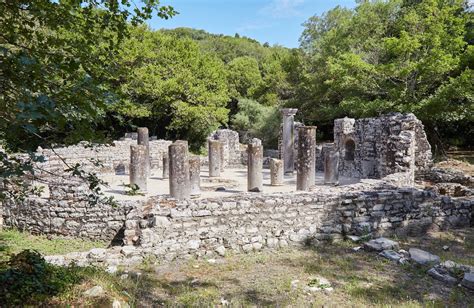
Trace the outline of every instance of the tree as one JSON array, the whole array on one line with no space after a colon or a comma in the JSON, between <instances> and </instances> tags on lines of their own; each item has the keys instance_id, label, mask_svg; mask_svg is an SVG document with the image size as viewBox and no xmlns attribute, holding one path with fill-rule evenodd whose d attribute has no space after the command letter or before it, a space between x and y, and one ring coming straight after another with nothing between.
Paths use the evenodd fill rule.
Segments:
<instances>
[{"instance_id":1,"label":"tree","mask_svg":"<svg viewBox=\"0 0 474 308\"><path fill-rule=\"evenodd\" d=\"M262 79L258 63L256 59L248 56L234 58L227 66L227 77L230 93L232 98L245 97L252 97L255 91L260 85L262 83Z\"/></svg>"},{"instance_id":2,"label":"tree","mask_svg":"<svg viewBox=\"0 0 474 308\"><path fill-rule=\"evenodd\" d=\"M0 180L0 199L7 194L15 194L17 186L19 194L25 191L21 179L27 173L33 173L31 160L24 161L7 156L6 151L26 152L30 154L33 160L39 159L32 154L39 144L48 147L55 143L74 143L80 140L97 140L100 136L96 129L103 118L109 104L115 97L109 90L109 83L115 67L111 61L117 53L119 45L128 35L128 24L139 24L151 17L155 11L160 18L169 18L176 13L171 6L160 6L159 0L147 0L139 7L130 8L134 1L122 0L63 0L59 1L49 0L0 0ZM94 193L100 193L100 180L93 174L84 172L77 166L70 166L69 170L72 175L79 176L89 181L90 187ZM98 201L98 194L91 194L91 201Z\"/></svg>"},{"instance_id":3,"label":"tree","mask_svg":"<svg viewBox=\"0 0 474 308\"><path fill-rule=\"evenodd\" d=\"M412 1L390 0L388 1L361 1L354 10L335 8L321 17L312 17L305 25L305 30L301 38L301 44L307 63L301 83L298 97L302 107L309 112L307 119L325 124L340 116L371 116L393 111L414 112L431 131L440 123L457 122L473 123L474 103L472 92L472 45L467 40L468 26L472 21L472 14L468 11L465 1L429 0Z\"/></svg>"},{"instance_id":4,"label":"tree","mask_svg":"<svg viewBox=\"0 0 474 308\"><path fill-rule=\"evenodd\" d=\"M198 44L189 38L176 36L165 32L152 31L145 27L136 27L131 30L131 37L125 40L117 61L120 68L120 73L117 78L117 91L122 93L122 100L113 105L112 110L128 117L145 119L154 133L164 133L165 128L171 133L171 137L187 139L194 150L199 149L210 132L227 122L228 111L225 107L229 99L225 76L224 64L215 56L201 51ZM122 107L131 106L131 110Z\"/></svg>"},{"instance_id":5,"label":"tree","mask_svg":"<svg viewBox=\"0 0 474 308\"><path fill-rule=\"evenodd\" d=\"M108 91L107 82L111 75L113 64L108 60L113 58L121 41L128 35L127 23L138 24L151 17L155 10L162 19L172 16L176 13L170 6L160 6L158 0L146 0L140 8L131 8L133 1L103 0L63 1L41 0L34 1L18 0L2 0L0 4L0 93L0 138L5 148L18 151L32 151L39 145L48 145L54 142L71 143L86 139L92 139L96 132L95 127L101 121L106 109L106 105L113 97Z\"/></svg>"}]
</instances>

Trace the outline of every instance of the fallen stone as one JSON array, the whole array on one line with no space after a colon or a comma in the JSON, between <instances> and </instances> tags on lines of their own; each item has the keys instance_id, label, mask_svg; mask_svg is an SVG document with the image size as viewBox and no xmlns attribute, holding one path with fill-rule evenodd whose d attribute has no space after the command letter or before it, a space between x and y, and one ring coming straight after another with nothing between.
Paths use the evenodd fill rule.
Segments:
<instances>
[{"instance_id":1,"label":"fallen stone","mask_svg":"<svg viewBox=\"0 0 474 308\"><path fill-rule=\"evenodd\" d=\"M369 241L364 244L364 248L370 251L376 251L391 250L398 249L400 245L396 242L392 240L382 237L375 239Z\"/></svg>"},{"instance_id":2,"label":"fallen stone","mask_svg":"<svg viewBox=\"0 0 474 308\"><path fill-rule=\"evenodd\" d=\"M111 265L106 268L106 272L110 273L111 274L115 274L118 270L117 266Z\"/></svg>"},{"instance_id":3,"label":"fallen stone","mask_svg":"<svg viewBox=\"0 0 474 308\"><path fill-rule=\"evenodd\" d=\"M441 248L445 251L448 251L449 250L449 246L446 245Z\"/></svg>"},{"instance_id":4,"label":"fallen stone","mask_svg":"<svg viewBox=\"0 0 474 308\"><path fill-rule=\"evenodd\" d=\"M411 259L417 263L422 265L433 264L439 264L440 260L439 256L435 255L432 254L426 251L416 248L411 248L409 249L410 257Z\"/></svg>"},{"instance_id":5,"label":"fallen stone","mask_svg":"<svg viewBox=\"0 0 474 308\"><path fill-rule=\"evenodd\" d=\"M126 256L130 256L131 255L136 251L136 247L134 246L123 246L121 249L121 253Z\"/></svg>"},{"instance_id":6,"label":"fallen stone","mask_svg":"<svg viewBox=\"0 0 474 308\"><path fill-rule=\"evenodd\" d=\"M398 262L403 256L396 252L397 251L391 250L383 250L379 255L392 261Z\"/></svg>"},{"instance_id":7,"label":"fallen stone","mask_svg":"<svg viewBox=\"0 0 474 308\"><path fill-rule=\"evenodd\" d=\"M221 257L225 256L226 248L224 246L220 246L216 248L216 252L221 256L223 256Z\"/></svg>"},{"instance_id":8,"label":"fallen stone","mask_svg":"<svg viewBox=\"0 0 474 308\"><path fill-rule=\"evenodd\" d=\"M358 246L351 249L355 252L359 251L362 247L360 246Z\"/></svg>"},{"instance_id":9,"label":"fallen stone","mask_svg":"<svg viewBox=\"0 0 474 308\"><path fill-rule=\"evenodd\" d=\"M352 242L356 243L360 241L361 238L359 236L353 235L348 235L347 238L349 240Z\"/></svg>"},{"instance_id":10,"label":"fallen stone","mask_svg":"<svg viewBox=\"0 0 474 308\"><path fill-rule=\"evenodd\" d=\"M442 268L438 268L434 267L427 271L429 276L433 277L435 279L443 282L451 286L452 286L456 285L458 281L456 278L449 275L448 271L447 271Z\"/></svg>"},{"instance_id":11,"label":"fallen stone","mask_svg":"<svg viewBox=\"0 0 474 308\"><path fill-rule=\"evenodd\" d=\"M60 266L64 266L66 262L64 256L58 255L53 255L51 256L45 256L44 258L46 262L51 264L54 265Z\"/></svg>"},{"instance_id":12,"label":"fallen stone","mask_svg":"<svg viewBox=\"0 0 474 308\"><path fill-rule=\"evenodd\" d=\"M91 288L84 292L84 295L87 297L98 297L103 296L105 292L101 286L95 286Z\"/></svg>"},{"instance_id":13,"label":"fallen stone","mask_svg":"<svg viewBox=\"0 0 474 308\"><path fill-rule=\"evenodd\" d=\"M465 273L463 278L461 282L461 285L469 289L474 290L474 273L470 272L469 273Z\"/></svg>"},{"instance_id":14,"label":"fallen stone","mask_svg":"<svg viewBox=\"0 0 474 308\"><path fill-rule=\"evenodd\" d=\"M106 255L107 250L103 248L94 248L90 250L88 254L88 258L89 258L96 260L103 259L107 256Z\"/></svg>"}]
</instances>

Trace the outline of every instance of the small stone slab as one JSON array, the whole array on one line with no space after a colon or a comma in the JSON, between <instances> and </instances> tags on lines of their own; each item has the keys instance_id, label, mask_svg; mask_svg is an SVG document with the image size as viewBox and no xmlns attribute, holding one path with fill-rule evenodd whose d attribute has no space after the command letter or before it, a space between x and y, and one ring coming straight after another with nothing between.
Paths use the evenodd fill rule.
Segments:
<instances>
[{"instance_id":1,"label":"small stone slab","mask_svg":"<svg viewBox=\"0 0 474 308\"><path fill-rule=\"evenodd\" d=\"M103 295L105 293L102 287L100 286L95 286L91 288L84 292L84 295L87 297L99 297Z\"/></svg>"},{"instance_id":2,"label":"small stone slab","mask_svg":"<svg viewBox=\"0 0 474 308\"><path fill-rule=\"evenodd\" d=\"M469 273L465 273L462 282L461 280L461 285L469 289L474 290L474 273L470 272Z\"/></svg>"},{"instance_id":3,"label":"small stone slab","mask_svg":"<svg viewBox=\"0 0 474 308\"><path fill-rule=\"evenodd\" d=\"M433 278L437 280L441 281L451 286L452 286L456 285L458 281L456 278L449 275L448 271L445 270L441 268L437 268L435 267L430 269L427 273Z\"/></svg>"},{"instance_id":4,"label":"small stone slab","mask_svg":"<svg viewBox=\"0 0 474 308\"><path fill-rule=\"evenodd\" d=\"M375 239L369 241L364 244L364 248L370 251L376 251L380 252L384 250L391 250L398 249L400 245L396 242L392 240L382 237Z\"/></svg>"},{"instance_id":5,"label":"small stone slab","mask_svg":"<svg viewBox=\"0 0 474 308\"><path fill-rule=\"evenodd\" d=\"M383 250L379 255L392 261L398 262L403 256L395 251L393 250Z\"/></svg>"},{"instance_id":6,"label":"small stone slab","mask_svg":"<svg viewBox=\"0 0 474 308\"><path fill-rule=\"evenodd\" d=\"M436 255L434 255L426 251L416 248L411 248L409 249L410 257L411 259L417 263L422 265L433 264L439 264L440 262L440 257Z\"/></svg>"}]
</instances>

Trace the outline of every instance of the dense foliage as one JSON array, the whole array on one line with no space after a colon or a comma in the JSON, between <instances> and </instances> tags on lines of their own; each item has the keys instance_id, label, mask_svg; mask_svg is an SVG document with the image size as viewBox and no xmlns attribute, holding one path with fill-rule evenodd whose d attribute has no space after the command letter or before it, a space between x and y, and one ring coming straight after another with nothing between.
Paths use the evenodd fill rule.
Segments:
<instances>
[{"instance_id":1,"label":"dense foliage","mask_svg":"<svg viewBox=\"0 0 474 308\"><path fill-rule=\"evenodd\" d=\"M441 130L444 137L450 137L449 127L465 130L467 134L464 142L472 142L474 113L474 81L473 12L468 10L466 0L422 0L416 1L390 0L386 1L361 1L355 10L338 7L320 16L314 16L307 21L301 40L303 53L304 73L300 75L298 95L294 104L305 110L305 118L316 123L329 124L334 118L347 115L356 117L371 116L392 111L413 112L423 121L432 137L437 128Z\"/></svg>"}]
</instances>

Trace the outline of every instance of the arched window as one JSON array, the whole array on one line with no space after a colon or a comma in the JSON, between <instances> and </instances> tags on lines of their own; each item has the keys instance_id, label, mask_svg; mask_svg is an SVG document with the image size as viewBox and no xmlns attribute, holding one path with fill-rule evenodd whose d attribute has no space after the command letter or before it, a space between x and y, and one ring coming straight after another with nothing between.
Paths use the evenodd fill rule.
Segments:
<instances>
[{"instance_id":1,"label":"arched window","mask_svg":"<svg viewBox=\"0 0 474 308\"><path fill-rule=\"evenodd\" d=\"M350 161L354 161L355 153L355 143L352 139L348 139L345 143L345 151L344 156L345 160Z\"/></svg>"}]
</instances>

